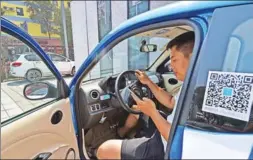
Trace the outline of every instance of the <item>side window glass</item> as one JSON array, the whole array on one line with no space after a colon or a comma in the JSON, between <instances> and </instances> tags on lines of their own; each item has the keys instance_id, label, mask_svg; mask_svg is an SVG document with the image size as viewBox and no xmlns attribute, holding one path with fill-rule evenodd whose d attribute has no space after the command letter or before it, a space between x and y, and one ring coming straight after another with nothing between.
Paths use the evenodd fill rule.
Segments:
<instances>
[{"instance_id":1,"label":"side window glass","mask_svg":"<svg viewBox=\"0 0 253 160\"><path fill-rule=\"evenodd\" d=\"M58 59L55 55L51 55L52 62L53 61L60 61Z\"/></svg>"},{"instance_id":2,"label":"side window glass","mask_svg":"<svg viewBox=\"0 0 253 160\"><path fill-rule=\"evenodd\" d=\"M66 62L66 58L61 56L57 56L59 57L59 61L64 62Z\"/></svg>"},{"instance_id":3,"label":"side window glass","mask_svg":"<svg viewBox=\"0 0 253 160\"><path fill-rule=\"evenodd\" d=\"M234 72L236 69L237 64L239 56L240 56L241 42L238 38L234 37L231 37L228 44L227 49L227 50L223 66L223 71Z\"/></svg>"},{"instance_id":4,"label":"side window glass","mask_svg":"<svg viewBox=\"0 0 253 160\"><path fill-rule=\"evenodd\" d=\"M169 27L165 28L161 28L152 30L134 35L122 41L113 47L110 51L110 53L113 53L112 56L108 56L112 59L113 65L112 71L114 72L109 74L109 70L105 76L104 71L106 70L99 69L99 67L103 61L107 58L105 55L101 60L90 72L89 79L94 79L108 76L114 74L118 74L124 71L128 70L145 69L151 66L157 59L161 54L164 54L164 51L167 44L171 39L171 38L162 35L168 34L169 36L171 33L171 29L172 28ZM144 44L143 42L145 42L146 46L150 46L145 49L141 50L142 44ZM132 40L137 40L141 42L142 42L142 43L132 43ZM166 70L166 72L171 69L170 67L165 69L164 64L163 66L164 70ZM179 34L181 31L179 28L178 30Z\"/></svg>"},{"instance_id":5,"label":"side window glass","mask_svg":"<svg viewBox=\"0 0 253 160\"><path fill-rule=\"evenodd\" d=\"M63 57L62 61L64 62L68 62L68 59Z\"/></svg>"},{"instance_id":6,"label":"side window glass","mask_svg":"<svg viewBox=\"0 0 253 160\"><path fill-rule=\"evenodd\" d=\"M25 59L29 61L41 61L41 58L40 57L35 54L37 53L32 53L34 54L29 54L24 56Z\"/></svg>"},{"instance_id":7,"label":"side window glass","mask_svg":"<svg viewBox=\"0 0 253 160\"><path fill-rule=\"evenodd\" d=\"M55 61L62 62L67 60L63 57L56 55L51 55L53 61Z\"/></svg>"},{"instance_id":8,"label":"side window glass","mask_svg":"<svg viewBox=\"0 0 253 160\"><path fill-rule=\"evenodd\" d=\"M253 22L253 17L252 13L253 5L244 5L242 6L230 7L218 9L214 12L208 34L205 43L202 48L192 80L189 90L194 93L187 92L186 105L191 106L187 123L189 125L208 130L242 132L253 132L253 70L252 66L253 54L253 38L252 34ZM243 14L235 14L243 10ZM233 17L233 19L226 19L228 16ZM224 23L224 19L227 21Z\"/></svg>"},{"instance_id":9,"label":"side window glass","mask_svg":"<svg viewBox=\"0 0 253 160\"><path fill-rule=\"evenodd\" d=\"M53 74L41 59L31 48L21 41L5 33L1 32L1 34L8 43L1 43L1 58L3 61L1 68L1 124L11 119L11 118L20 116L23 112L28 112L32 109L36 108L47 103L51 101L59 98L57 86L57 80ZM26 51L29 50L29 52Z\"/></svg>"}]
</instances>

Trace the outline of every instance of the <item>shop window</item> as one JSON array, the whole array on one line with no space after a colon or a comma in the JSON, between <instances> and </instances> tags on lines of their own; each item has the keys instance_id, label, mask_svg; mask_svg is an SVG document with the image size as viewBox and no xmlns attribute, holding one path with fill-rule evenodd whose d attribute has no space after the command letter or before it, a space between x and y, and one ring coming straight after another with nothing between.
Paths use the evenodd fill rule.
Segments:
<instances>
[{"instance_id":1,"label":"shop window","mask_svg":"<svg viewBox=\"0 0 253 160\"><path fill-rule=\"evenodd\" d=\"M17 7L16 8L16 12L18 16L24 16L23 8Z\"/></svg>"}]
</instances>

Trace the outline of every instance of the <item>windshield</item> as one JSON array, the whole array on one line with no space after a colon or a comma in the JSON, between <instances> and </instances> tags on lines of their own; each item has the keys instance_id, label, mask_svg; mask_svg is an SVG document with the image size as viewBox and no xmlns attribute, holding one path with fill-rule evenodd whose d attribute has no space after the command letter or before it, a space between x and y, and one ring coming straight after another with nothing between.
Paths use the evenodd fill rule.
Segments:
<instances>
[{"instance_id":1,"label":"windshield","mask_svg":"<svg viewBox=\"0 0 253 160\"><path fill-rule=\"evenodd\" d=\"M100 78L121 73L122 72L128 70L145 69L152 65L155 61L163 52L167 43L168 43L170 39L166 37L162 37L148 36L144 34L140 34L128 38L114 46L99 62L91 71L89 74L89 76L86 80ZM156 45L156 50L153 50L149 52L140 51L140 48L145 40L147 46L149 44Z\"/></svg>"}]
</instances>

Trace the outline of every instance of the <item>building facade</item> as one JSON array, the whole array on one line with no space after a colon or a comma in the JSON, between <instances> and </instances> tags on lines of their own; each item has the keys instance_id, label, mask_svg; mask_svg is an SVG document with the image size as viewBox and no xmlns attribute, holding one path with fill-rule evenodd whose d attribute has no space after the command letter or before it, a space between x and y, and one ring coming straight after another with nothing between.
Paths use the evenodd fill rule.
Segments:
<instances>
[{"instance_id":1,"label":"building facade","mask_svg":"<svg viewBox=\"0 0 253 160\"><path fill-rule=\"evenodd\" d=\"M30 17L30 15L28 11L28 7L25 5L25 1L1 1L1 16L9 20L29 33L42 47L44 49L47 51L52 51L58 53L63 53L63 49L60 35L58 34L51 34L50 37L46 31L44 31L42 25L33 21ZM18 43L17 43L12 39L8 37L7 38L4 42L6 42L2 44L7 47L10 52L18 46L23 45ZM59 9L61 5L59 1L51 1L52 5L57 5L55 6ZM64 1L64 4L65 8L70 8L70 2L68 1ZM5 36L4 32L1 36ZM23 53L18 53L21 54Z\"/></svg>"},{"instance_id":2,"label":"building facade","mask_svg":"<svg viewBox=\"0 0 253 160\"><path fill-rule=\"evenodd\" d=\"M144 0L140 1L76 1L72 1L71 4L72 24L75 59L77 69L87 57L94 48L101 40L101 39L113 29L128 19L145 12L151 10L158 8L173 2L174 1L155 1ZM143 39L138 37L134 37L122 42L116 47L103 57L97 65L91 72L88 78L96 78L114 74L124 70L130 69L143 68L148 67L160 54L147 54L139 53L139 45ZM137 59L133 57L138 57Z\"/></svg>"}]
</instances>

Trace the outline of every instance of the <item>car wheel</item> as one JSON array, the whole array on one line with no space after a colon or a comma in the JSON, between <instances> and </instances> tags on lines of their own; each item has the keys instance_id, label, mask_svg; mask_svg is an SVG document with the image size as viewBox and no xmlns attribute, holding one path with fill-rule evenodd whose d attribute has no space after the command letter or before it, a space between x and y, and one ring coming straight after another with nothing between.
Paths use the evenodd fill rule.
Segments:
<instances>
[{"instance_id":1,"label":"car wheel","mask_svg":"<svg viewBox=\"0 0 253 160\"><path fill-rule=\"evenodd\" d=\"M74 76L76 71L75 68L76 67L73 67L71 72L71 76Z\"/></svg>"},{"instance_id":2,"label":"car wheel","mask_svg":"<svg viewBox=\"0 0 253 160\"><path fill-rule=\"evenodd\" d=\"M42 76L41 72L39 70L35 69L32 69L28 71L26 75L26 79L31 82L35 82L40 80Z\"/></svg>"}]
</instances>

